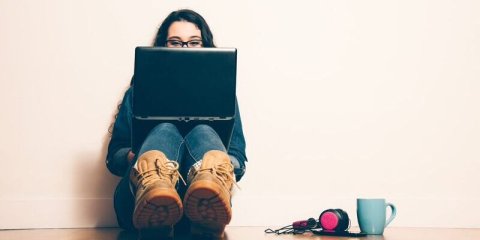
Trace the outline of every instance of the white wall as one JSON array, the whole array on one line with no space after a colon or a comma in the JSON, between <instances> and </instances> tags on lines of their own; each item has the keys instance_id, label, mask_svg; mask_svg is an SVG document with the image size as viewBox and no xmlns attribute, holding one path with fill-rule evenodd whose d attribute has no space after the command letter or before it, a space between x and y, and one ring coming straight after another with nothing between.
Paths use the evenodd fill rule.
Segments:
<instances>
[{"instance_id":1,"label":"white wall","mask_svg":"<svg viewBox=\"0 0 480 240\"><path fill-rule=\"evenodd\" d=\"M133 72L134 46L150 45L159 24L170 11L185 7L195 9L205 17L211 26L219 46L233 46L239 49L238 93L247 142L248 170L234 199L234 217L232 225L284 225L301 218L316 217L326 208L343 208L348 211L355 226L355 198L360 197L383 197L398 205L398 215L392 226L480 227L480 178L479 147L480 141L480 2L474 0L452 1L284 1L60 1L1 0L0 5L0 150L2 170L0 177L0 228L71 227L109 226L116 225L110 199L118 178L111 176L104 165L108 137L107 129Z\"/></svg>"}]
</instances>

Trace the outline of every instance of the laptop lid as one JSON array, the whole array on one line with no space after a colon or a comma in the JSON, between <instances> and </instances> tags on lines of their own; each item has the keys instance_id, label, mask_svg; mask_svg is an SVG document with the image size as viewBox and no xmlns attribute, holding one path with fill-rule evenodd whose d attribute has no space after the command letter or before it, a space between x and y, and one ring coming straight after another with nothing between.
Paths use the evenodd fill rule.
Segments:
<instances>
[{"instance_id":1,"label":"laptop lid","mask_svg":"<svg viewBox=\"0 0 480 240\"><path fill-rule=\"evenodd\" d=\"M232 119L235 113L236 69L237 52L235 48L177 48L155 47L137 47L135 51L135 64L133 86L133 113L135 118L142 119L189 120L199 120Z\"/></svg>"}]
</instances>

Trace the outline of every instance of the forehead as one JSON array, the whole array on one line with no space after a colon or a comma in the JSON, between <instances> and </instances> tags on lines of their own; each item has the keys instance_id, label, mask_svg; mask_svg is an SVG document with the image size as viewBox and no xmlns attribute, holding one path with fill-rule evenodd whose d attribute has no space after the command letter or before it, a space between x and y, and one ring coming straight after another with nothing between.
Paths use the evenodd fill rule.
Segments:
<instances>
[{"instance_id":1,"label":"forehead","mask_svg":"<svg viewBox=\"0 0 480 240\"><path fill-rule=\"evenodd\" d=\"M196 25L190 22L184 21L176 21L171 24L168 30L168 38L173 37L178 37L182 39L189 39L193 37L201 37L201 32Z\"/></svg>"}]
</instances>

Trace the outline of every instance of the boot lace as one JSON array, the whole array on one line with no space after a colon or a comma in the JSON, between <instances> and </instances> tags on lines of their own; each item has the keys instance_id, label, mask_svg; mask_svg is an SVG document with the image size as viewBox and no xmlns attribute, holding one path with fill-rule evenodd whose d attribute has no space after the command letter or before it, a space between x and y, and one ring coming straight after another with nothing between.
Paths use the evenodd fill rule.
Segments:
<instances>
[{"instance_id":1,"label":"boot lace","mask_svg":"<svg viewBox=\"0 0 480 240\"><path fill-rule=\"evenodd\" d=\"M175 186L179 179L179 177L186 186L186 183L183 178L180 174L178 170L179 166L178 162L174 161L170 161L163 162L156 158L155 163L156 168L143 172L139 174L139 181L141 185L145 187L159 180L166 180L171 181L174 186Z\"/></svg>"},{"instance_id":2,"label":"boot lace","mask_svg":"<svg viewBox=\"0 0 480 240\"><path fill-rule=\"evenodd\" d=\"M231 185L228 183L233 183L236 187L240 189L240 188L236 182L233 172L234 166L230 163L221 163L210 168L200 169L198 170L197 174L203 171L208 171L210 172L217 177L218 180L222 183L225 188L230 189Z\"/></svg>"}]
</instances>

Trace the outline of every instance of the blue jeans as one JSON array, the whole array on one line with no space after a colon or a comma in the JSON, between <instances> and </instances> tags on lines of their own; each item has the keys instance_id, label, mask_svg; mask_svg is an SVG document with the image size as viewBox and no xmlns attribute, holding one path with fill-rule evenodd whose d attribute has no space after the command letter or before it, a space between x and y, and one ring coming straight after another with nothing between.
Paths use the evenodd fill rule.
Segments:
<instances>
[{"instance_id":1,"label":"blue jeans","mask_svg":"<svg viewBox=\"0 0 480 240\"><path fill-rule=\"evenodd\" d=\"M187 175L190 168L193 164L202 159L204 154L211 150L219 150L227 153L227 151L220 138L213 128L206 125L196 125L184 138L179 132L175 125L168 123L161 123L152 130L144 141L131 166L116 188L114 195L114 206L118 222L121 227L128 230L134 230L132 219L135 203L135 197L130 188L130 180L129 176L131 169L139 156L148 151L153 150L158 150L164 153L168 159L179 163L180 167L179 171L183 178L187 180ZM176 185L178 192L182 199L187 187L181 183ZM234 157L230 156L233 165L236 169L240 166L238 162Z\"/></svg>"}]
</instances>

